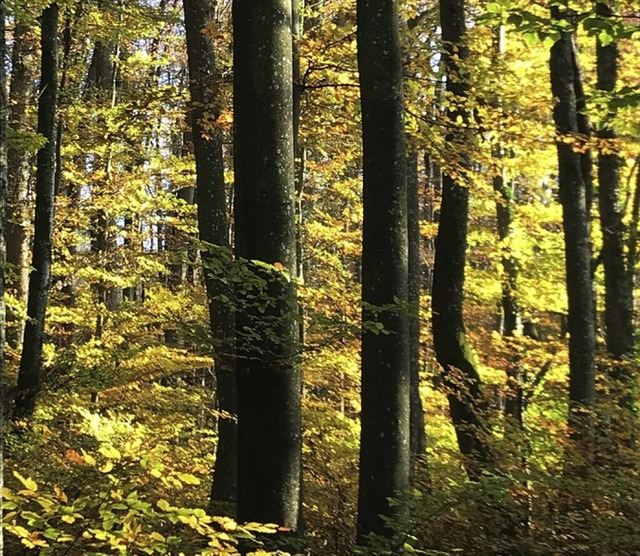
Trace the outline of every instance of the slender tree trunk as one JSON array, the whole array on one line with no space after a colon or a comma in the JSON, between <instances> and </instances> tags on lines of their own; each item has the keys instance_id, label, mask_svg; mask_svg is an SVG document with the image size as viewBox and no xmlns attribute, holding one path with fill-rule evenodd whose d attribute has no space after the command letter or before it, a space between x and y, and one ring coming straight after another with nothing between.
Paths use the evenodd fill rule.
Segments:
<instances>
[{"instance_id":1,"label":"slender tree trunk","mask_svg":"<svg viewBox=\"0 0 640 556\"><path fill-rule=\"evenodd\" d=\"M628 365L634 354L633 327L633 285L628 279L629 270L634 270L627 267L625 257L625 225L623 221L623 211L620 195L620 169L622 161L613 144L616 138L616 132L610 125L606 125L599 131L598 136L607 146L600 151L598 157L598 195L600 218L602 233L602 260L604 269L605 293L604 321L605 325L607 353L618 362L612 369L612 377L620 389L617 396L627 409L633 409L633 397L630 392L633 377ZM599 39L596 46L597 64L597 87L600 91L612 93L616 86L618 65L618 45L615 41L604 46ZM609 4L599 1L595 7L600 17L612 18L615 14Z\"/></svg>"},{"instance_id":2,"label":"slender tree trunk","mask_svg":"<svg viewBox=\"0 0 640 556\"><path fill-rule=\"evenodd\" d=\"M58 104L61 109L64 102L71 51L74 35L74 26L83 11L82 1L76 5L73 15L69 5L65 10L64 25L62 35L62 57L60 61L60 73L59 92L58 96L62 99ZM55 194L66 196L70 201L71 206L78 207L80 200L80 188L72 182L67 183L65 188L61 190L62 174L62 152L65 124L63 114L63 110L59 110L57 121L56 138L56 168L54 180ZM62 292L65 296L63 302L66 307L72 308L76 306L75 277L71 275L62 277ZM61 254L59 262L64 267L78 250L76 244L70 244L66 253ZM75 327L73 321L64 325L65 333L65 344L69 345L74 339L73 334Z\"/></svg>"},{"instance_id":3,"label":"slender tree trunk","mask_svg":"<svg viewBox=\"0 0 640 556\"><path fill-rule=\"evenodd\" d=\"M506 337L510 337L523 332L520 306L518 300L518 273L519 265L510 242L514 232L514 223L515 185L509 181L504 159L506 155L503 145L499 143L494 147L493 154L496 170L493 179L493 188L497 195L496 209L498 238L500 242L502 270L501 283L502 294L501 299L501 320L500 333ZM522 430L524 426L524 412L523 371L520 361L520 355L514 350L507 374L507 389L505 403L505 415ZM501 25L495 30L493 60L496 73L500 72L503 64L506 45L505 27ZM502 102L502 98L496 97L494 106L499 107Z\"/></svg>"},{"instance_id":4,"label":"slender tree trunk","mask_svg":"<svg viewBox=\"0 0 640 556\"><path fill-rule=\"evenodd\" d=\"M57 45L58 5L54 2L44 9L41 19L41 49L42 53L41 72L38 112L38 132L48 141L37 153L36 200L32 270L30 276L27 315L22 354L18 378L18 385L14 413L15 419L28 418L34 413L42 375L42 353L45 319L50 281L52 256L52 236L54 220L55 132L57 92Z\"/></svg>"},{"instance_id":5,"label":"slender tree trunk","mask_svg":"<svg viewBox=\"0 0 640 556\"><path fill-rule=\"evenodd\" d=\"M558 137L557 144L560 201L562 205L565 246L566 279L568 298L569 356L570 378L569 393L570 407L569 420L574 437L588 437L589 433L583 418L585 409L591 408L595 399L595 328L593 292L591 278L590 230L588 209L589 193L584 179L582 158L573 145L561 140L568 137L580 141L577 108L576 79L574 56L573 31L563 31L560 38L551 48L550 69L552 92L557 101L553 113ZM568 13L555 6L551 11L554 19L568 19Z\"/></svg>"},{"instance_id":6,"label":"slender tree trunk","mask_svg":"<svg viewBox=\"0 0 640 556\"><path fill-rule=\"evenodd\" d=\"M189 69L189 82L192 105L190 119L192 126L196 171L198 218L200 239L207 244L202 247L205 282L209 304L210 324L215 347L215 364L217 404L220 412L218 420L218 440L210 504L211 510L217 513L222 512L235 513L237 482L237 418L236 383L233 354L233 308L227 300L231 298L230 286L225 280L230 260L228 229L227 202L225 188L222 138L219 129L205 128L204 114L216 114L218 110L216 95L218 86L215 53L210 39L202 32L202 28L212 20L213 4L208 0L184 0L184 7Z\"/></svg>"},{"instance_id":7,"label":"slender tree trunk","mask_svg":"<svg viewBox=\"0 0 640 556\"><path fill-rule=\"evenodd\" d=\"M299 282L304 283L304 261L303 257L304 239L304 224L303 197L306 174L306 150L300 141L299 135L302 97L304 90L300 69L300 50L299 43L302 37L304 27L303 18L305 0L292 0L293 65L293 121L294 139L296 214L296 258L297 266L296 275ZM305 341L304 308L300 302L299 311L299 330L300 344L303 348Z\"/></svg>"},{"instance_id":8,"label":"slender tree trunk","mask_svg":"<svg viewBox=\"0 0 640 556\"><path fill-rule=\"evenodd\" d=\"M426 221L430 223L436 223L439 221L441 197L442 193L442 174L440 166L426 153L424 159L426 183L424 198L424 207ZM431 292L433 287L433 270L435 255L435 237L428 237L424 243L425 262L424 275L424 287L426 291Z\"/></svg>"},{"instance_id":9,"label":"slender tree trunk","mask_svg":"<svg viewBox=\"0 0 640 556\"><path fill-rule=\"evenodd\" d=\"M443 381L447 391L451 417L454 425L460 450L465 459L465 466L470 479L476 479L483 468L492 468L494 463L482 422L480 378L476 368L472 351L466 340L463 312L464 284L467 238L468 203L469 193L466 185L445 171L442 178L442 201L436 248L432 296L432 324L436 357L443 370ZM444 60L447 76L447 90L461 103L468 95L468 86L458 62L466 59L469 54L464 43L465 25L464 0L440 0L440 11L442 35L445 44ZM453 108L448 111L449 121L453 123L458 118L469 120L465 108ZM450 143L462 143L465 139L451 132L446 139ZM465 170L471 168L467 155L462 154L460 163Z\"/></svg>"},{"instance_id":10,"label":"slender tree trunk","mask_svg":"<svg viewBox=\"0 0 640 556\"><path fill-rule=\"evenodd\" d=\"M295 282L291 278L296 272L292 57L292 0L266 0L262 2L236 0L233 5L234 47L234 110L235 224L236 256L254 277L237 292L239 306L236 316L238 403L238 518L242 521L276 522L297 532L301 515L301 375L298 350L299 336Z\"/></svg>"},{"instance_id":11,"label":"slender tree trunk","mask_svg":"<svg viewBox=\"0 0 640 556\"><path fill-rule=\"evenodd\" d=\"M410 316L409 329L410 363L410 411L411 415L410 438L412 461L412 471L415 466L415 460L425 454L426 442L424 416L420 391L420 339L421 335L420 302L422 284L421 257L418 156L417 152L411 152L407 158L407 189L408 253L408 302Z\"/></svg>"},{"instance_id":12,"label":"slender tree trunk","mask_svg":"<svg viewBox=\"0 0 640 556\"><path fill-rule=\"evenodd\" d=\"M96 40L93 50L89 69L87 74L85 99L94 101L98 106L103 108L112 104L112 87L114 67L111 60L113 45ZM107 265L107 254L112 240L109 236L110 220L104 208L98 208L92 218L91 223L91 249L96 258L96 266L104 269ZM111 291L100 279L94 287L98 303L98 311L94 335L97 339L102 336L106 320L106 312L110 304ZM93 182L92 197L98 199L105 194L103 190L105 183ZM105 171L105 182L109 179L110 169L110 156L107 149L107 154L100 162Z\"/></svg>"},{"instance_id":13,"label":"slender tree trunk","mask_svg":"<svg viewBox=\"0 0 640 556\"><path fill-rule=\"evenodd\" d=\"M24 302L27 298L29 278L29 239L28 188L32 155L28 150L19 147L11 149L8 153L7 211L6 236L7 262L11 270L7 277L7 290L13 292L17 299ZM9 97L9 126L14 130L24 130L29 127L26 117L27 108L33 100L34 67L36 44L33 30L30 25L17 21L14 28L11 64L12 70ZM7 340L12 347L17 348L22 340L24 325L21 317L10 319L20 321L8 330Z\"/></svg>"},{"instance_id":14,"label":"slender tree trunk","mask_svg":"<svg viewBox=\"0 0 640 556\"><path fill-rule=\"evenodd\" d=\"M6 225L5 212L7 192L8 172L7 162L8 156L7 150L8 106L6 91L6 73L4 64L0 64L0 493L3 492L4 482L5 430L5 395L4 372L5 368L4 357L6 324L5 317L5 303L4 299L5 285L6 253L5 231ZM6 60L7 48L5 28L6 15L6 5L5 0L0 0L0 60ZM4 537L2 528L0 528L0 556L4 555ZM4 509L4 495L0 494L0 514Z\"/></svg>"},{"instance_id":15,"label":"slender tree trunk","mask_svg":"<svg viewBox=\"0 0 640 556\"><path fill-rule=\"evenodd\" d=\"M631 220L627 243L627 255L626 259L627 267L627 286L632 292L636 281L635 279L636 271L638 240L638 228L640 221L640 156L636 158L636 183L633 196Z\"/></svg>"},{"instance_id":16,"label":"slender tree trunk","mask_svg":"<svg viewBox=\"0 0 640 556\"><path fill-rule=\"evenodd\" d=\"M384 517L392 518L397 526L405 519L404 505L391 505L388 499L400 496L409 486L410 472L410 394L408 288L408 256L406 152L403 107L403 83L401 54L399 41L397 3L378 0L357 0L357 38L362 116L364 196L363 250L362 259L362 378L361 397L362 403L357 533L359 543L366 544L368 534L373 533L390 536L394 530L385 522Z\"/></svg>"}]
</instances>

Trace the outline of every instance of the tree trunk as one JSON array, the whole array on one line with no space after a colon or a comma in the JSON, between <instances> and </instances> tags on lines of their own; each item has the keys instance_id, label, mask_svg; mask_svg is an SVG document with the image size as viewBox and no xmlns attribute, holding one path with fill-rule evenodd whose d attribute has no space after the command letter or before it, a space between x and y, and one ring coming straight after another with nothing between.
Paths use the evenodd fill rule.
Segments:
<instances>
[{"instance_id":1,"label":"tree trunk","mask_svg":"<svg viewBox=\"0 0 640 556\"><path fill-rule=\"evenodd\" d=\"M50 281L52 256L52 236L54 219L55 131L57 92L57 45L58 5L54 2L44 9L41 19L41 73L38 112L38 132L48 141L37 153L35 225L34 230L34 241L29 288L27 316L14 412L14 417L18 419L31 417L34 412L42 374L42 353L45 319Z\"/></svg>"},{"instance_id":2,"label":"tree trunk","mask_svg":"<svg viewBox=\"0 0 640 556\"><path fill-rule=\"evenodd\" d=\"M436 224L439 220L442 188L442 174L440 166L426 153L424 159L426 183L424 202L424 216L427 222ZM424 242L425 263L424 274L424 287L426 291L431 292L433 287L433 270L435 255L435 237L427 237Z\"/></svg>"},{"instance_id":3,"label":"tree trunk","mask_svg":"<svg viewBox=\"0 0 640 556\"><path fill-rule=\"evenodd\" d=\"M5 368L4 355L6 326L4 293L5 289L6 255L5 229L6 227L5 212L7 191L8 173L7 161L8 157L7 148L7 123L8 105L6 93L6 72L4 64L0 64L0 493L4 488L5 426L5 393L4 372ZM5 0L0 0L0 60L6 60L7 48L5 31L6 13L6 5ZM0 528L0 556L4 555L4 537L2 528Z\"/></svg>"},{"instance_id":4,"label":"tree trunk","mask_svg":"<svg viewBox=\"0 0 640 556\"><path fill-rule=\"evenodd\" d=\"M608 354L619 363L612 368L612 376L620 390L617 394L627 409L633 409L633 397L630 393L632 376L625 362L629 362L633 357L634 352L633 333L633 285L628 279L628 270L625 258L625 225L623 221L624 213L620 197L620 169L622 162L613 145L616 138L615 130L609 125L604 125L597 135L608 146L600 151L598 157L598 196L602 237L602 257L604 272L605 295L604 319L606 335L606 345ZM598 40L596 47L597 63L597 89L611 94L616 88L618 61L618 47L616 42L604 45ZM612 9L607 3L599 2L596 6L597 13L602 17L612 18L614 14Z\"/></svg>"},{"instance_id":5,"label":"tree trunk","mask_svg":"<svg viewBox=\"0 0 640 556\"><path fill-rule=\"evenodd\" d=\"M479 377L472 352L466 341L463 310L469 192L466 186L448 172L444 172L442 179L442 200L436 245L432 297L432 324L436 357L443 370L443 382L446 387L450 410L460 450L465 460L465 467L470 479L476 479L484 468L493 468L493 457L487 442L481 414L482 403ZM468 96L468 87L457 60L465 60L469 54L464 43L465 25L464 0L440 0L440 14L443 40L445 44L444 60L446 68L447 89L460 103ZM468 115L462 107L448 110L449 121L453 123L458 117L468 121ZM447 143L461 142L465 139L452 132L447 135ZM471 167L467 155L461 155L461 166L467 170Z\"/></svg>"},{"instance_id":6,"label":"tree trunk","mask_svg":"<svg viewBox=\"0 0 640 556\"><path fill-rule=\"evenodd\" d=\"M369 533L391 536L394 530L383 518L391 518L397 527L405 518L404 505L391 505L388 498L400 496L409 486L410 454L410 405L408 285L408 254L406 152L403 107L403 84L401 54L399 42L397 3L378 0L357 0L357 43L362 115L364 198L362 273L362 341L361 354L362 376L361 399L362 403L357 534L359 543L366 544Z\"/></svg>"},{"instance_id":7,"label":"tree trunk","mask_svg":"<svg viewBox=\"0 0 640 556\"><path fill-rule=\"evenodd\" d=\"M236 255L250 278L237 292L238 306L236 317L238 412L238 517L240 521L276 522L297 532L301 514L301 375L298 350L297 296L293 277L296 271L294 167L291 0L266 0L262 2L236 0L233 5L234 47L234 111L235 223Z\"/></svg>"},{"instance_id":8,"label":"tree trunk","mask_svg":"<svg viewBox=\"0 0 640 556\"><path fill-rule=\"evenodd\" d=\"M112 90L114 66L111 61L113 46L97 40L93 49L91 61L87 76L85 99L91 99L100 107L113 106L115 102L115 95ZM92 218L91 223L91 250L95 256L95 265L99 268L105 268L107 264L107 254L113 239L109 237L110 219L104 209L98 208ZM112 291L105 284L101 278L94 286L98 304L94 336L98 339L102 336L106 319L106 312L110 305ZM92 190L92 196L95 200L105 194L102 189L111 172L109 148L103 160L96 160L96 166L102 164L105 176L103 183L93 183Z\"/></svg>"},{"instance_id":9,"label":"tree trunk","mask_svg":"<svg viewBox=\"0 0 640 556\"><path fill-rule=\"evenodd\" d=\"M294 139L296 214L296 259L297 265L296 276L300 284L304 282L304 261L303 257L304 239L304 224L303 197L306 174L306 151L299 139L299 134L301 111L301 104L304 88L300 71L300 49L299 44L304 29L303 18L305 0L292 0L293 65L293 125ZM299 335L300 345L303 349L305 341L304 306L300 302L298 311L299 325Z\"/></svg>"},{"instance_id":10,"label":"tree trunk","mask_svg":"<svg viewBox=\"0 0 640 556\"><path fill-rule=\"evenodd\" d=\"M6 289L13 292L17 299L24 302L27 298L29 278L29 239L28 188L32 155L26 148L14 147L8 153L7 199L6 246L7 263L11 271L7 277ZM16 131L28 129L30 125L25 121L28 106L32 100L34 76L34 64L36 46L33 31L29 25L17 21L14 28L11 64L12 70L9 97L9 126ZM17 348L22 340L24 325L21 317L11 317L20 322L8 329L7 340L12 347Z\"/></svg>"},{"instance_id":11,"label":"tree trunk","mask_svg":"<svg viewBox=\"0 0 640 556\"><path fill-rule=\"evenodd\" d=\"M196 165L196 181L199 233L201 241L207 242L202 248L205 282L209 305L210 324L215 348L215 364L217 404L220 413L218 419L218 440L210 504L210 509L216 513L225 512L235 514L237 483L237 426L236 377L234 371L233 348L233 308L226 299L231 299L230 287L226 281L230 258L222 140L219 129L204 128L204 114L217 114L216 93L218 86L215 53L210 39L202 32L202 28L212 20L213 6L209 0L184 0L184 8L189 70L189 83L192 105L190 117Z\"/></svg>"},{"instance_id":12,"label":"tree trunk","mask_svg":"<svg viewBox=\"0 0 640 556\"><path fill-rule=\"evenodd\" d=\"M552 94L557 100L553 113L558 137L557 144L560 201L562 205L565 242L565 259L568 300L569 354L570 379L569 392L570 409L569 420L574 437L586 437L589 433L583 420L584 411L593 405L595 397L595 329L593 292L591 278L590 230L588 208L588 192L584 179L582 157L572 144L562 141L566 137L579 141L579 126L578 122L573 39L573 32L563 31L551 49L550 68ZM551 13L554 19L568 19L568 13L554 6Z\"/></svg>"},{"instance_id":13,"label":"tree trunk","mask_svg":"<svg viewBox=\"0 0 640 556\"><path fill-rule=\"evenodd\" d=\"M412 459L412 471L415 466L416 459L424 455L426 444L424 416L420 391L420 339L421 335L420 302L422 283L419 196L418 157L417 152L411 152L407 158L407 189L408 253L408 303L410 316L409 329L410 363L410 409L411 415L410 424L410 443Z\"/></svg>"}]
</instances>

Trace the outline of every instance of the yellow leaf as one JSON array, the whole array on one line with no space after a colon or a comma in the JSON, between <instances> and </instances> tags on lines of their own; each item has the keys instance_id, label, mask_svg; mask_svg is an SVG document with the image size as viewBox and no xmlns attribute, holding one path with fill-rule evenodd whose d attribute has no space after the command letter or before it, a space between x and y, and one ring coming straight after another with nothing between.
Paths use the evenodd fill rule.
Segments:
<instances>
[{"instance_id":1,"label":"yellow leaf","mask_svg":"<svg viewBox=\"0 0 640 556\"><path fill-rule=\"evenodd\" d=\"M7 528L13 533L20 537L24 538L29 537L29 531L23 527L21 526L11 526Z\"/></svg>"},{"instance_id":2,"label":"yellow leaf","mask_svg":"<svg viewBox=\"0 0 640 556\"><path fill-rule=\"evenodd\" d=\"M62 488L58 485L54 485L53 489L55 494L59 500L66 503L68 499Z\"/></svg>"},{"instance_id":3,"label":"yellow leaf","mask_svg":"<svg viewBox=\"0 0 640 556\"><path fill-rule=\"evenodd\" d=\"M112 459L119 460L121 457L121 453L114 447L110 445L106 445L99 448L100 453L107 458Z\"/></svg>"},{"instance_id":4,"label":"yellow leaf","mask_svg":"<svg viewBox=\"0 0 640 556\"><path fill-rule=\"evenodd\" d=\"M75 522L76 518L72 515L63 515L61 518L62 521L69 524L73 524Z\"/></svg>"},{"instance_id":5,"label":"yellow leaf","mask_svg":"<svg viewBox=\"0 0 640 556\"><path fill-rule=\"evenodd\" d=\"M99 471L102 473L109 473L113 468L114 467L112 462L111 461L107 461L104 465L99 468Z\"/></svg>"},{"instance_id":6,"label":"yellow leaf","mask_svg":"<svg viewBox=\"0 0 640 556\"><path fill-rule=\"evenodd\" d=\"M82 456L84 460L88 465L92 465L92 466L96 464L95 458L89 454L82 450Z\"/></svg>"},{"instance_id":7,"label":"yellow leaf","mask_svg":"<svg viewBox=\"0 0 640 556\"><path fill-rule=\"evenodd\" d=\"M195 476L191 474L187 473L179 473L178 476L179 479L186 484L194 485L198 485L200 484L200 480Z\"/></svg>"},{"instance_id":8,"label":"yellow leaf","mask_svg":"<svg viewBox=\"0 0 640 556\"><path fill-rule=\"evenodd\" d=\"M13 473L16 478L20 481L27 490L33 491L37 491L38 489L37 483L30 478L26 478L22 476L19 472L15 471Z\"/></svg>"}]
</instances>

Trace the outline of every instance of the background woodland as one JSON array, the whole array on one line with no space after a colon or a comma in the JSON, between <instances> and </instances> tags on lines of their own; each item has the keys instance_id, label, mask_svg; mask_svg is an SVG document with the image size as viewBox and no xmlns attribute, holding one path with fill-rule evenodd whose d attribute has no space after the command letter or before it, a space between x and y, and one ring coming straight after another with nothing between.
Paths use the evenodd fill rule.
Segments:
<instances>
[{"instance_id":1,"label":"background woodland","mask_svg":"<svg viewBox=\"0 0 640 556\"><path fill-rule=\"evenodd\" d=\"M640 552L640 462L637 441L636 281L640 208L640 10L634 0L532 2L523 0L355 1L108 0L0 1L3 47L0 153L5 318L1 336L4 471L2 543L6 555L306 553L310 554L547 555L634 555Z\"/></svg>"}]
</instances>

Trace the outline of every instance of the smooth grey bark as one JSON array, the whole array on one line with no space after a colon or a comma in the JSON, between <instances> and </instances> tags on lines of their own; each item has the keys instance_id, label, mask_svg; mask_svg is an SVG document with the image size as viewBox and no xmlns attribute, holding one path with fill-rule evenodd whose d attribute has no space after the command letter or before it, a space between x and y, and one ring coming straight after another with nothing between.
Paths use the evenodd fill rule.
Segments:
<instances>
[{"instance_id":1,"label":"smooth grey bark","mask_svg":"<svg viewBox=\"0 0 640 556\"><path fill-rule=\"evenodd\" d=\"M420 341L421 333L420 304L422 284L419 190L418 152L411 152L407 157L407 215L408 237L408 302L410 318L409 326L410 372L410 443L413 471L417 458L423 456L426 449L426 441L424 415L420 390Z\"/></svg>"},{"instance_id":2,"label":"smooth grey bark","mask_svg":"<svg viewBox=\"0 0 640 556\"><path fill-rule=\"evenodd\" d=\"M44 9L41 18L41 73L38 109L38 131L46 140L46 144L37 152L37 168L36 172L34 240L29 287L27 315L14 411L14 419L30 418L35 410L42 374L42 353L45 319L50 281L52 257L52 236L54 221L54 204L56 117L58 56L57 51L58 5L54 2Z\"/></svg>"},{"instance_id":3,"label":"smooth grey bark","mask_svg":"<svg viewBox=\"0 0 640 556\"><path fill-rule=\"evenodd\" d=\"M22 146L15 146L8 151L7 202L6 211L7 219L5 232L7 255L7 263L10 271L7 275L6 289L13 292L18 300L26 301L28 292L29 274L29 257L30 253L29 234L30 221L28 191L31 164L33 160L32 153ZM16 131L24 131L30 127L26 119L27 109L31 102L36 102L33 93L35 53L37 46L32 38L33 32L29 24L17 20L14 27L11 60L12 68L9 95L9 126ZM14 324L8 332L7 340L12 347L17 348L22 340L24 323L13 317Z\"/></svg>"},{"instance_id":4,"label":"smooth grey bark","mask_svg":"<svg viewBox=\"0 0 640 556\"><path fill-rule=\"evenodd\" d=\"M248 279L239 286L237 293L236 331L238 406L238 518L242 521L275 522L297 532L301 517L301 374L298 349L299 332L297 318L298 308L295 284L296 254L293 130L292 0L236 0L233 5L234 49L234 84L235 252Z\"/></svg>"},{"instance_id":5,"label":"smooth grey bark","mask_svg":"<svg viewBox=\"0 0 640 556\"><path fill-rule=\"evenodd\" d=\"M579 127L577 105L574 39L572 31L562 31L560 37L551 48L550 61L550 72L552 92L556 102L553 113L557 136L559 195L562 207L565 250L566 279L568 299L569 357L569 400L570 404L569 421L574 435L583 436L589 433L582 418L585 409L589 409L595 401L595 327L593 291L591 277L590 221L588 210L589 194L584 178L582 157L571 144L561 140L567 137L579 140ZM570 19L570 14L554 6L551 11L553 20Z\"/></svg>"},{"instance_id":6,"label":"smooth grey bark","mask_svg":"<svg viewBox=\"0 0 640 556\"><path fill-rule=\"evenodd\" d=\"M6 213L5 209L7 197L8 171L7 133L8 125L8 105L6 91L6 72L4 64L0 64L0 515L4 509L4 495L2 494L4 486L5 427L5 390L4 375L5 367L4 356L6 329L4 293L5 293L6 251L5 231L6 227ZM7 53L6 32L6 0L0 0L0 60L4 61ZM0 556L4 555L4 541L3 528L0 528Z\"/></svg>"},{"instance_id":7,"label":"smooth grey bark","mask_svg":"<svg viewBox=\"0 0 640 556\"><path fill-rule=\"evenodd\" d=\"M447 393L451 417L468 476L472 479L478 478L482 470L494 467L494 459L487 442L487 433L482 421L482 406L481 383L470 347L467 343L463 315L465 269L467 238L469 192L465 184L445 171L442 177L442 200L436 246L432 295L432 326L436 357L443 370L442 377ZM440 19L445 50L443 58L446 70L446 88L460 103L468 96L468 85L458 61L464 62L469 54L463 39L466 31L464 0L440 0ZM463 108L450 108L447 113L449 121L455 122L458 117L468 121L468 115ZM462 132L451 131L447 136L447 143L459 143L464 150ZM467 155L462 154L460 162L465 169L470 169L471 163Z\"/></svg>"},{"instance_id":8,"label":"smooth grey bark","mask_svg":"<svg viewBox=\"0 0 640 556\"><path fill-rule=\"evenodd\" d=\"M218 88L215 52L211 40L202 31L203 27L211 21L214 7L210 0L184 0L184 8L191 101L190 117L196 166L196 183L198 214L199 237L205 244L201 250L204 266L204 274L209 306L210 325L215 350L216 397L219 412L218 423L218 440L209 508L216 513L223 512L235 514L237 483L237 421L236 382L233 355L233 308L227 300L232 298L227 273L230 260L228 229L227 202L225 187L222 137L219 129L204 129L204 115L216 115L218 110L216 94Z\"/></svg>"},{"instance_id":9,"label":"smooth grey bark","mask_svg":"<svg viewBox=\"0 0 640 556\"><path fill-rule=\"evenodd\" d=\"M605 121L605 125L598 131L598 136L606 146L598 153L598 198L602 236L602 260L604 271L605 296L604 317L607 353L619 363L612 368L612 377L621 389L621 400L628 409L633 408L633 397L629 392L633 376L624 361L629 362L634 356L633 325L633 281L628 278L633 272L633 267L627 267L625 248L626 225L623 221L624 212L620 189L620 171L622 161L613 144L616 138L616 133L609 121ZM618 45L616 41L603 45L599 39L596 45L597 67L597 89L607 93L613 93L616 86L618 67ZM607 3L597 2L596 7L597 15L606 18L614 18L614 11ZM609 120L615 115L611 112L606 119Z\"/></svg>"},{"instance_id":10,"label":"smooth grey bark","mask_svg":"<svg viewBox=\"0 0 640 556\"><path fill-rule=\"evenodd\" d=\"M403 495L410 485L410 398L408 282L408 255L406 151L403 106L403 77L399 39L397 3L378 0L357 0L357 42L362 120L363 154L363 213L361 374L361 423L357 537L358 543L366 544L369 533L391 536L395 530L383 517L391 518L395 526L401 526L406 514L405 504L391 505L389 499Z\"/></svg>"}]
</instances>

